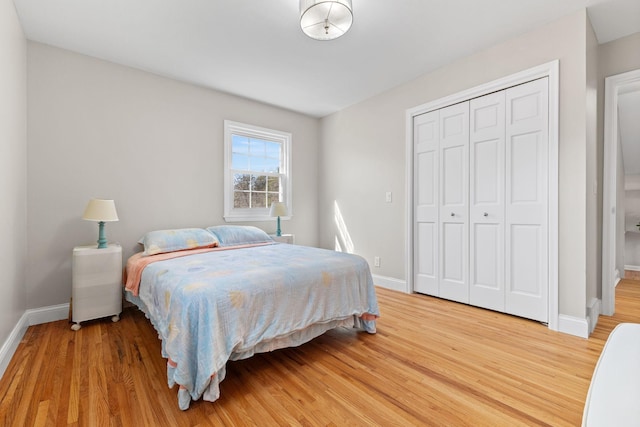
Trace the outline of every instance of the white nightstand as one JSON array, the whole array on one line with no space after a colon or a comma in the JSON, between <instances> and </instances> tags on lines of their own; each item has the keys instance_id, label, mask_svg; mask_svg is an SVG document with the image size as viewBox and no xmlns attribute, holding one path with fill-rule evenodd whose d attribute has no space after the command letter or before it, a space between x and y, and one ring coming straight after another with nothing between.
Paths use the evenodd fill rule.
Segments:
<instances>
[{"instance_id":1,"label":"white nightstand","mask_svg":"<svg viewBox=\"0 0 640 427\"><path fill-rule=\"evenodd\" d=\"M270 236L274 241L283 243L294 244L295 242L295 235L291 234L282 234L281 236L277 236L274 234L270 235Z\"/></svg>"},{"instance_id":2,"label":"white nightstand","mask_svg":"<svg viewBox=\"0 0 640 427\"><path fill-rule=\"evenodd\" d=\"M96 245L75 247L73 251L72 266L72 320L74 324L71 328L76 331L80 329L80 322L113 315L112 321L117 322L122 309L122 249L120 245L110 243L107 248L97 249Z\"/></svg>"}]
</instances>

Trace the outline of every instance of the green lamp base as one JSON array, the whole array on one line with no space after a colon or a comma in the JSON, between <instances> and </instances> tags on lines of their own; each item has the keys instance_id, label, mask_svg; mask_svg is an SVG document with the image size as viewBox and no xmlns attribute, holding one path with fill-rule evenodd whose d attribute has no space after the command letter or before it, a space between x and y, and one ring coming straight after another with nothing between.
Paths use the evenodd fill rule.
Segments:
<instances>
[{"instance_id":1,"label":"green lamp base","mask_svg":"<svg viewBox=\"0 0 640 427\"><path fill-rule=\"evenodd\" d=\"M99 225L99 237L97 242L98 244L98 249L107 248L107 240L105 236L104 228L105 222L100 220Z\"/></svg>"}]
</instances>

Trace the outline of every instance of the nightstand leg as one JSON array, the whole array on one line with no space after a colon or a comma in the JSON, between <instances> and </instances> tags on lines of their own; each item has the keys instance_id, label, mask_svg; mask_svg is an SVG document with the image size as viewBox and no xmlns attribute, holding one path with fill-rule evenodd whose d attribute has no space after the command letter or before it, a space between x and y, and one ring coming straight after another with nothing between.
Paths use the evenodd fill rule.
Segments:
<instances>
[{"instance_id":1,"label":"nightstand leg","mask_svg":"<svg viewBox=\"0 0 640 427\"><path fill-rule=\"evenodd\" d=\"M74 324L73 324L71 328L74 331L78 331L81 327L81 326L79 322Z\"/></svg>"},{"instance_id":2,"label":"nightstand leg","mask_svg":"<svg viewBox=\"0 0 640 427\"><path fill-rule=\"evenodd\" d=\"M120 320L120 316L118 315L114 315L111 319L114 323L119 321Z\"/></svg>"}]
</instances>

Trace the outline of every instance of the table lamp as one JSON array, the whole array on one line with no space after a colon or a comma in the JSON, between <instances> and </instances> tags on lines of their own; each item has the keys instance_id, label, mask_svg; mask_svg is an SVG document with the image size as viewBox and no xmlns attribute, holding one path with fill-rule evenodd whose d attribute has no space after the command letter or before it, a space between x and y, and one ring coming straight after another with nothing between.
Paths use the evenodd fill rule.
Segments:
<instances>
[{"instance_id":1,"label":"table lamp","mask_svg":"<svg viewBox=\"0 0 640 427\"><path fill-rule=\"evenodd\" d=\"M286 204L282 202L272 202L270 210L270 216L277 217L277 225L276 236L281 236L280 217L285 216L289 213L288 212Z\"/></svg>"},{"instance_id":2,"label":"table lamp","mask_svg":"<svg viewBox=\"0 0 640 427\"><path fill-rule=\"evenodd\" d=\"M87 205L81 219L93 221L97 221L99 225L98 249L107 248L107 240L105 236L104 227L105 222L119 221L117 214L114 201L113 200L91 199Z\"/></svg>"}]
</instances>

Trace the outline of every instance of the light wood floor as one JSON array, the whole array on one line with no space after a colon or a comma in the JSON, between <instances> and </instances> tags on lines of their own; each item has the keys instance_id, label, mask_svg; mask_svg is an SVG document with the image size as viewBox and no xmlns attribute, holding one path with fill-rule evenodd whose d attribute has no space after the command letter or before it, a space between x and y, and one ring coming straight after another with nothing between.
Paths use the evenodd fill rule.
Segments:
<instances>
[{"instance_id":1,"label":"light wood floor","mask_svg":"<svg viewBox=\"0 0 640 427\"><path fill-rule=\"evenodd\" d=\"M127 426L294 425L312 426L379 425L387 426L432 425L514 426L523 425L579 426L591 375L604 343L613 327L620 322L640 322L640 283L624 279L617 289L617 315L601 318L595 331L588 340L554 332L539 323L420 295L408 295L379 288L378 293L382 315L376 336L345 329L332 331L298 348L281 350L228 364L227 378L221 384L221 398L215 402L194 401L188 411L179 411L175 391L166 386L166 361L160 356L160 342L148 320L135 309L126 309L120 322L113 324L109 319L84 323L80 331L72 332L66 320L30 327L0 383L0 426L89 426L94 425Z\"/></svg>"}]
</instances>

